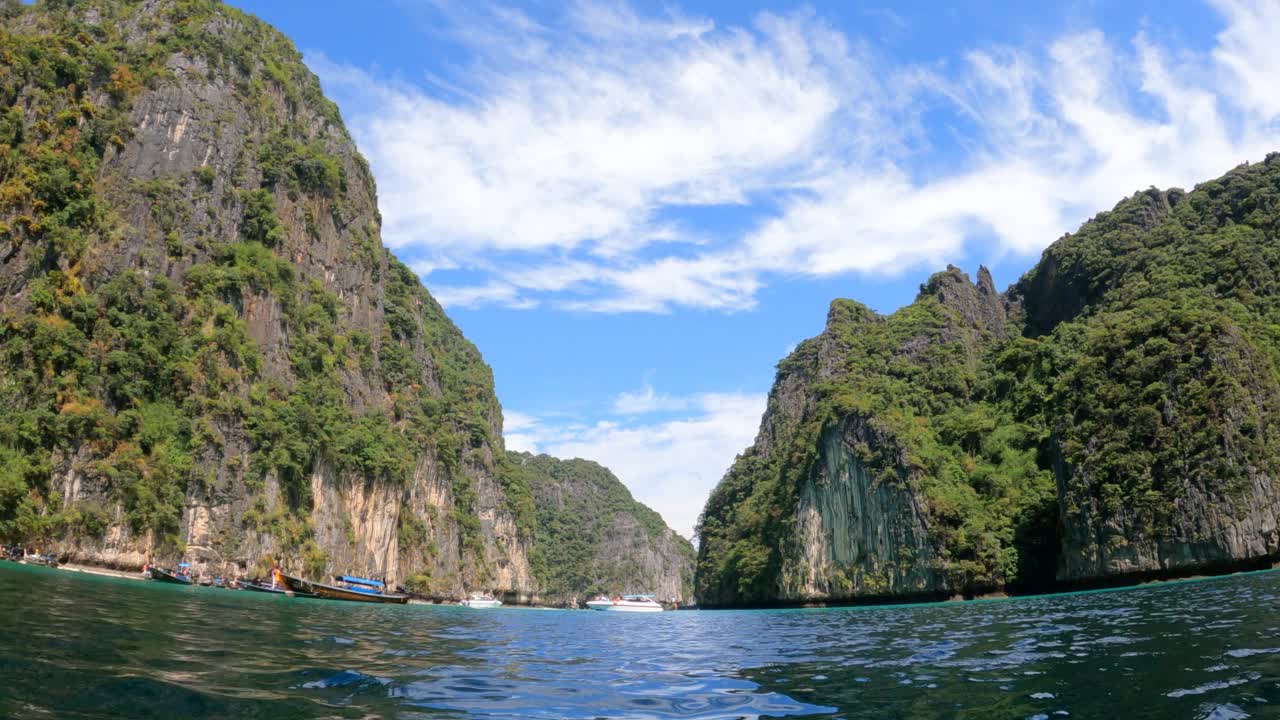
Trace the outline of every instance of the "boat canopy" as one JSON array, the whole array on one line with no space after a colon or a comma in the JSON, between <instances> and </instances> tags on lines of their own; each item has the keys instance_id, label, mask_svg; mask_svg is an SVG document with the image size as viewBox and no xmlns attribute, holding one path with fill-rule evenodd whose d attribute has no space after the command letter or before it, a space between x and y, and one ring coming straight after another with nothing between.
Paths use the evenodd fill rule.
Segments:
<instances>
[{"instance_id":1,"label":"boat canopy","mask_svg":"<svg viewBox=\"0 0 1280 720\"><path fill-rule=\"evenodd\" d=\"M656 595L650 594L632 594L622 596L622 599L635 601L640 600L655 600Z\"/></svg>"},{"instance_id":2,"label":"boat canopy","mask_svg":"<svg viewBox=\"0 0 1280 720\"><path fill-rule=\"evenodd\" d=\"M383 583L379 581L344 575L345 576L338 576L337 580L344 583L362 585L379 588L385 587Z\"/></svg>"}]
</instances>

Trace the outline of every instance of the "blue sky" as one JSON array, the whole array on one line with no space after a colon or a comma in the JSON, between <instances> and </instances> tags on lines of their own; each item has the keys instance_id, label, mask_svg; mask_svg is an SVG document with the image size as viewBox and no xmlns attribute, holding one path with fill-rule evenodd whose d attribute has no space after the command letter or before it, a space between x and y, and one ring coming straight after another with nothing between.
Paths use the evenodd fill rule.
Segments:
<instances>
[{"instance_id":1,"label":"blue sky","mask_svg":"<svg viewBox=\"0 0 1280 720\"><path fill-rule=\"evenodd\" d=\"M1122 197L1149 186L1188 186L1280 148L1280 3L1272 2L863 3L649 2L309 2L304 13L292 2L233 0L290 35L339 107L378 181L384 242L415 269L492 366L505 414L508 447L600 460L680 532L689 535L708 491L755 434L776 363L795 343L820 331L830 299L851 296L885 313L910 301L927 275L953 262L971 273L986 263L1002 288L1031 266L1046 245Z\"/></svg>"}]
</instances>

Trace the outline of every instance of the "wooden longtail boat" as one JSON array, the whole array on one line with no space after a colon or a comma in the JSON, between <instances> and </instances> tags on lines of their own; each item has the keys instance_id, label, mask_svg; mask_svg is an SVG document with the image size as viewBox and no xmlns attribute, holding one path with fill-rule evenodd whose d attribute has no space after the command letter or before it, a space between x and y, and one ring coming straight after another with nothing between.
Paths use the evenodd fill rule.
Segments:
<instances>
[{"instance_id":1,"label":"wooden longtail boat","mask_svg":"<svg viewBox=\"0 0 1280 720\"><path fill-rule=\"evenodd\" d=\"M178 574L159 567L150 567L149 571L153 579L159 581L182 585L193 585L193 578L188 574Z\"/></svg>"},{"instance_id":2,"label":"wooden longtail boat","mask_svg":"<svg viewBox=\"0 0 1280 720\"><path fill-rule=\"evenodd\" d=\"M56 556L50 555L28 555L20 561L26 564L31 564L40 565L53 568L57 568L60 564Z\"/></svg>"},{"instance_id":3,"label":"wooden longtail boat","mask_svg":"<svg viewBox=\"0 0 1280 720\"><path fill-rule=\"evenodd\" d=\"M384 585L380 582L347 576L338 576L337 581L345 585L333 585L310 581L281 573L284 583L296 594L307 594L324 599L341 600L361 602L403 604L408 602L408 595L390 594L382 592Z\"/></svg>"},{"instance_id":4,"label":"wooden longtail boat","mask_svg":"<svg viewBox=\"0 0 1280 720\"><path fill-rule=\"evenodd\" d=\"M292 594L299 597L313 597L313 595L303 592L292 591L287 586L283 585L273 587L269 584L242 580L237 582L237 586L243 590L273 594L279 594L283 595Z\"/></svg>"}]
</instances>

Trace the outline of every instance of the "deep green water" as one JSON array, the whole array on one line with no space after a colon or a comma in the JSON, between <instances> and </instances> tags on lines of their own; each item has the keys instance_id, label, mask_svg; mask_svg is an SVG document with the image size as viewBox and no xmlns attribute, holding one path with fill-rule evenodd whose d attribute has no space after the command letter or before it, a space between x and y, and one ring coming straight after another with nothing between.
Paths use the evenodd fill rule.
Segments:
<instances>
[{"instance_id":1,"label":"deep green water","mask_svg":"<svg viewBox=\"0 0 1280 720\"><path fill-rule=\"evenodd\" d=\"M1125 590L962 604L821 610L679 612L648 616L516 609L485 611L426 606L367 606L115 579L0 563L0 606L6 618L0 638L0 717L157 717L300 718L304 717L719 718L758 717L901 718L1280 718L1280 573L1262 573Z\"/></svg>"}]
</instances>

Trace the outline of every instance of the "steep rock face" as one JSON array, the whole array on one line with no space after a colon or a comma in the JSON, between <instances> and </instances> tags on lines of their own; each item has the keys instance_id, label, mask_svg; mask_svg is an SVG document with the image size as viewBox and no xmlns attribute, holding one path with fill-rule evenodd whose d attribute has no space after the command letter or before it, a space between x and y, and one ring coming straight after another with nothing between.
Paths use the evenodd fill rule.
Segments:
<instances>
[{"instance_id":1,"label":"steep rock face","mask_svg":"<svg viewBox=\"0 0 1280 720\"><path fill-rule=\"evenodd\" d=\"M916 493L896 482L880 482L858 458L859 449L881 441L858 419L848 419L839 426L822 432L817 466L800 488L796 519L797 555L783 564L780 582L780 596L789 600L814 601L883 597L934 597L946 593L946 578L938 569L938 550L928 533L928 519Z\"/></svg>"},{"instance_id":2,"label":"steep rock face","mask_svg":"<svg viewBox=\"0 0 1280 720\"><path fill-rule=\"evenodd\" d=\"M1069 583L1104 581L1129 575L1151 576L1255 567L1276 561L1280 432L1280 365L1275 325L1280 316L1280 244L1277 233L1280 156L1272 154L1263 163L1243 166L1192 191L1143 191L1047 249L1041 263L1009 290L1012 302L1032 309L1066 305L1062 288L1078 287L1077 314L1054 325L1028 323L1027 335L1054 334L1041 342L1057 377L1045 411L1052 434L1050 460L1057 479L1061 535L1058 580ZM1057 276L1057 290L1045 277Z\"/></svg>"},{"instance_id":3,"label":"steep rock face","mask_svg":"<svg viewBox=\"0 0 1280 720\"><path fill-rule=\"evenodd\" d=\"M652 593L662 602L685 604L692 602L693 545L666 526L659 515L634 499L626 488L607 468L581 459L561 460L545 455L509 452L509 460L519 469L530 489L539 520L531 553L540 604L576 606L597 593Z\"/></svg>"},{"instance_id":4,"label":"steep rock face","mask_svg":"<svg viewBox=\"0 0 1280 720\"><path fill-rule=\"evenodd\" d=\"M702 520L697 586L704 605L739 605L980 593L1003 588L1019 591L1267 565L1279 559L1277 467L1280 463L1280 313L1280 154L1184 192L1150 190L1136 194L1049 247L1036 267L1000 296L984 269L972 285L953 267L930 278L914 303L882 319L851 301L834 301L825 331L783 360L755 446L745 451L709 498Z\"/></svg>"},{"instance_id":5,"label":"steep rock face","mask_svg":"<svg viewBox=\"0 0 1280 720\"><path fill-rule=\"evenodd\" d=\"M1102 580L1115 576L1240 569L1280 558L1280 486L1275 451L1280 445L1280 387L1273 348L1250 341L1262 327L1200 295L1173 306L1140 299L1137 309L1087 321L1086 342L1074 366L1064 372L1071 394L1058 403L1064 413L1056 424L1054 464L1063 533L1058 579L1071 583Z\"/></svg>"},{"instance_id":6,"label":"steep rock face","mask_svg":"<svg viewBox=\"0 0 1280 720\"><path fill-rule=\"evenodd\" d=\"M697 592L700 604L711 606L947 595L982 590L1002 583L1005 565L989 558L1000 550L990 532L991 516L963 518L966 509L1024 492L1037 498L1051 482L1050 475L1024 468L1026 447L970 447L970 454L937 452L941 435L970 437L987 427L988 419L971 417L962 404L980 384L978 375L983 347L1006 333L1004 300L992 290L989 272L981 268L978 285L954 267L931 277L912 306L885 318L850 300L833 301L824 333L803 343L781 363L756 443L741 455L709 499L701 520ZM1001 479L977 490L955 478L957 466L976 457ZM933 428L922 421L925 413L945 414L946 422ZM1022 522L1005 516L1015 512L1006 508L999 517L1006 526ZM934 452L918 453L912 443L923 443Z\"/></svg>"},{"instance_id":7,"label":"steep rock face","mask_svg":"<svg viewBox=\"0 0 1280 720\"><path fill-rule=\"evenodd\" d=\"M0 530L7 538L52 541L75 559L128 567L187 554L222 571L261 572L272 558L295 572L373 574L427 592L453 594L481 583L527 599L535 590L526 549L533 530L526 490L512 484L501 446L501 415L488 368L411 273L380 246L374 182L333 107L286 38L254 19L212 1L92 2L5 8L0 88L6 110L0 123L2 260L0 267L0 397L11 412L0 424Z\"/></svg>"}]
</instances>

